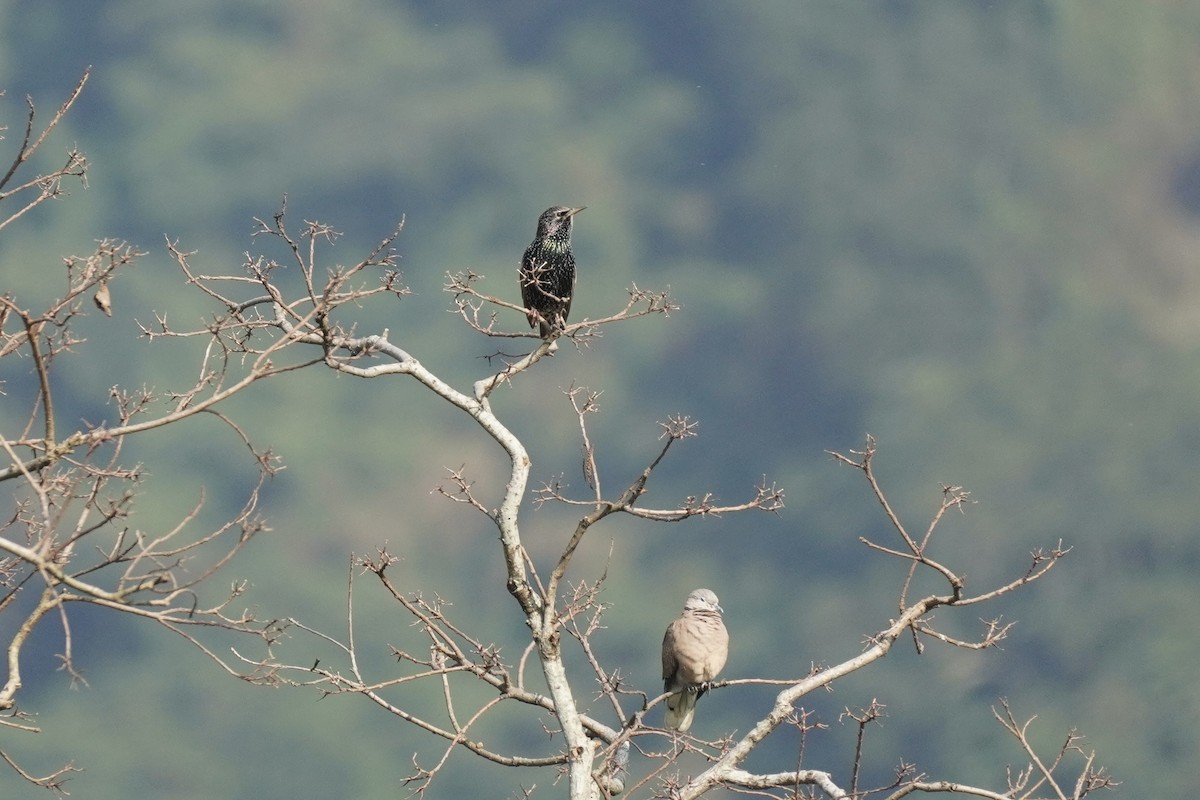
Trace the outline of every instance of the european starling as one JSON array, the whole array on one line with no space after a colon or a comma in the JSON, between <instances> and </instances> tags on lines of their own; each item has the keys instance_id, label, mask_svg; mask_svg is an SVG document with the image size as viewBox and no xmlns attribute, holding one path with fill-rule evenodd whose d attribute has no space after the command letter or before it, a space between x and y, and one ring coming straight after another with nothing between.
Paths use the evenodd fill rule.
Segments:
<instances>
[{"instance_id":1,"label":"european starling","mask_svg":"<svg viewBox=\"0 0 1200 800\"><path fill-rule=\"evenodd\" d=\"M522 299L531 328L538 324L541 338L549 338L554 330L564 326L569 313L574 291L576 272L575 261L571 249L572 216L585 209L556 206L548 209L539 217L535 238L525 251L519 271Z\"/></svg>"}]
</instances>

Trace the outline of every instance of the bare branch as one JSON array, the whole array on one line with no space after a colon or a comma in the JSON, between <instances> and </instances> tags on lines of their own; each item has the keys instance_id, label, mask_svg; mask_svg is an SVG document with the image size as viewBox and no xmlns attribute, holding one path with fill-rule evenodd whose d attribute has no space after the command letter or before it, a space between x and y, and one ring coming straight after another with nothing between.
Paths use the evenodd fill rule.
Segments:
<instances>
[{"instance_id":1,"label":"bare branch","mask_svg":"<svg viewBox=\"0 0 1200 800\"><path fill-rule=\"evenodd\" d=\"M32 98L26 98L27 111L25 130L20 147L0 181L0 202L28 193L33 194L19 209L0 221L0 231L46 201L61 196L63 192L62 185L65 178L78 178L86 187L87 163L86 157L77 150L71 149L63 166L51 172L38 175L25 183L9 187L20 169L32 158L63 119L80 95L90 75L91 67L88 67L68 97L34 140L33 133L36 110Z\"/></svg>"}]
</instances>

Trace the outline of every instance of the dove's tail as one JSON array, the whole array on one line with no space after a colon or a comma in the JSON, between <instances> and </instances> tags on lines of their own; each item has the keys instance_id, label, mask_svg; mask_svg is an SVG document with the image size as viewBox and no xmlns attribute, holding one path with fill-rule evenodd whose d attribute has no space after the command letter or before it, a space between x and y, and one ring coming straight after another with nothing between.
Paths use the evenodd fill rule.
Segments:
<instances>
[{"instance_id":1,"label":"dove's tail","mask_svg":"<svg viewBox=\"0 0 1200 800\"><path fill-rule=\"evenodd\" d=\"M693 721L695 709L699 694L695 689L690 687L673 694L666 700L665 724L667 728L685 732L689 729Z\"/></svg>"}]
</instances>

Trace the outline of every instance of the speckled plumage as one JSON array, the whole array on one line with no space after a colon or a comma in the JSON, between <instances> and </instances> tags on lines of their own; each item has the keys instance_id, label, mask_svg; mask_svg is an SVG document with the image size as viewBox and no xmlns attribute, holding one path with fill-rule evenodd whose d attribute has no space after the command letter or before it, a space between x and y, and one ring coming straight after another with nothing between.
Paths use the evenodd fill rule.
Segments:
<instances>
[{"instance_id":1,"label":"speckled plumage","mask_svg":"<svg viewBox=\"0 0 1200 800\"><path fill-rule=\"evenodd\" d=\"M696 703L725 664L728 655L729 637L721 616L722 611L715 593L708 589L698 589L689 594L682 615L668 626L663 640L662 657L664 692L672 693L666 702L665 721L666 727L683 732L688 730L693 721Z\"/></svg>"},{"instance_id":2,"label":"speckled plumage","mask_svg":"<svg viewBox=\"0 0 1200 800\"><path fill-rule=\"evenodd\" d=\"M539 217L535 237L524 253L519 272L522 300L527 312L530 327L538 326L541 337L549 338L554 330L563 328L569 313L575 288L576 274L575 260L571 248L572 216L585 209L557 206L548 209Z\"/></svg>"}]
</instances>

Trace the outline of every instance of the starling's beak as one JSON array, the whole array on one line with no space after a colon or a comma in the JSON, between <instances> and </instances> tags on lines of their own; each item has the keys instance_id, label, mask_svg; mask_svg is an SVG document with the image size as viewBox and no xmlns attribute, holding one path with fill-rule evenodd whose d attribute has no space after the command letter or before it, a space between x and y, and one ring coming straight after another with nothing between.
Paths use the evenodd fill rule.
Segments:
<instances>
[{"instance_id":1,"label":"starling's beak","mask_svg":"<svg viewBox=\"0 0 1200 800\"><path fill-rule=\"evenodd\" d=\"M573 208L569 209L567 216L572 217L586 208L587 207L579 207L577 208Z\"/></svg>"}]
</instances>

